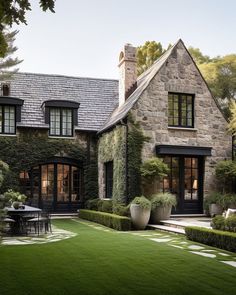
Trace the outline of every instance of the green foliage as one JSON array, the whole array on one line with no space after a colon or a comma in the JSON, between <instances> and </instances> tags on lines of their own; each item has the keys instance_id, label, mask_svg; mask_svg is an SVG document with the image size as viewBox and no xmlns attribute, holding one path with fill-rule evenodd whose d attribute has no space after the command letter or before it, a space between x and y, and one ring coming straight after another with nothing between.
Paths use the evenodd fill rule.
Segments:
<instances>
[{"instance_id":1,"label":"green foliage","mask_svg":"<svg viewBox=\"0 0 236 295\"><path fill-rule=\"evenodd\" d=\"M1 59L0 57L0 80L2 80L9 79L12 75L14 73L19 69L14 69L12 68L16 66L23 61L17 58L13 58L12 55L17 51L17 47L13 45L16 35L19 32L15 30L11 32L4 29L3 34L6 41L7 46L4 56L3 54ZM10 68L10 73L9 71Z\"/></svg>"},{"instance_id":2,"label":"green foliage","mask_svg":"<svg viewBox=\"0 0 236 295\"><path fill-rule=\"evenodd\" d=\"M128 127L129 129L128 134L128 198L127 202L129 202L136 196L141 194L141 174L140 170L142 161L142 151L144 143L148 141L150 139L144 135L143 132L140 127L140 124L134 121L131 115L129 115L128 120L129 122Z\"/></svg>"},{"instance_id":3,"label":"green foliage","mask_svg":"<svg viewBox=\"0 0 236 295\"><path fill-rule=\"evenodd\" d=\"M224 161L219 161L216 166L215 173L223 192L228 191L232 191L232 180L233 182L236 178L236 162L231 160L222 160Z\"/></svg>"},{"instance_id":4,"label":"green foliage","mask_svg":"<svg viewBox=\"0 0 236 295\"><path fill-rule=\"evenodd\" d=\"M29 0L1 0L0 3L0 56L4 56L6 52L7 48L7 41L4 37L3 31L4 25L8 25L11 26L14 24L20 25L18 24L22 23L27 24L25 16L27 12L31 10L31 5ZM43 11L49 10L54 13L55 0L40 0L39 2L40 6Z\"/></svg>"},{"instance_id":5,"label":"green foliage","mask_svg":"<svg viewBox=\"0 0 236 295\"><path fill-rule=\"evenodd\" d=\"M161 193L155 194L151 196L151 204L152 210L153 210L159 207L171 206L175 206L177 205L176 196L172 194L165 192L167 193Z\"/></svg>"},{"instance_id":6,"label":"green foliage","mask_svg":"<svg viewBox=\"0 0 236 295\"><path fill-rule=\"evenodd\" d=\"M193 227L189 226L185 228L185 231L187 238L193 241L205 244L211 246L234 252L236 252L236 233L226 232L222 231L214 230L198 227Z\"/></svg>"},{"instance_id":7,"label":"green foliage","mask_svg":"<svg viewBox=\"0 0 236 295\"><path fill-rule=\"evenodd\" d=\"M0 158L9 165L10 171L5 178L1 190L3 192L11 188L15 190L19 190L19 173L23 170L28 170L32 167L45 162L56 155L69 157L76 160L84 162L84 191L85 199L89 199L92 196L98 196L97 183L97 165L96 155L92 155L89 162L86 161L87 152L81 145L79 141L74 141L62 139L51 139L42 133L32 132L29 131L23 134L20 138L16 138L0 137Z\"/></svg>"},{"instance_id":8,"label":"green foliage","mask_svg":"<svg viewBox=\"0 0 236 295\"><path fill-rule=\"evenodd\" d=\"M106 200L100 199L98 202L98 211L110 213L112 213L112 209L113 203L112 205L112 200Z\"/></svg>"},{"instance_id":9,"label":"green foliage","mask_svg":"<svg viewBox=\"0 0 236 295\"><path fill-rule=\"evenodd\" d=\"M132 200L131 204L136 204L143 208L144 209L151 209L151 203L146 197L142 196L140 197L136 197Z\"/></svg>"},{"instance_id":10,"label":"green foliage","mask_svg":"<svg viewBox=\"0 0 236 295\"><path fill-rule=\"evenodd\" d=\"M13 191L14 190L10 189L8 191L4 193L4 197L5 197L7 201L8 199L10 203L12 203L16 201L17 202L25 202L27 198L28 197L24 195L19 192Z\"/></svg>"},{"instance_id":11,"label":"green foliage","mask_svg":"<svg viewBox=\"0 0 236 295\"><path fill-rule=\"evenodd\" d=\"M79 212L79 218L80 218L92 221L106 226L114 229L124 231L131 230L131 220L130 218L109 213L80 209Z\"/></svg>"},{"instance_id":12,"label":"green foliage","mask_svg":"<svg viewBox=\"0 0 236 295\"><path fill-rule=\"evenodd\" d=\"M154 157L147 160L142 164L141 169L141 175L148 180L151 181L156 178L159 179L160 179L168 175L169 171L170 171L169 168L166 163L163 162L163 159L157 158L158 157Z\"/></svg>"},{"instance_id":13,"label":"green foliage","mask_svg":"<svg viewBox=\"0 0 236 295\"><path fill-rule=\"evenodd\" d=\"M199 48L195 48L191 46L188 49L188 50L193 58L195 62L195 63L199 64L208 63L212 61L212 60L209 56L205 55L203 55Z\"/></svg>"},{"instance_id":14,"label":"green foliage","mask_svg":"<svg viewBox=\"0 0 236 295\"><path fill-rule=\"evenodd\" d=\"M229 217L225 219L225 225L227 230L231 232L235 232L236 234L236 215L233 215L229 216Z\"/></svg>"},{"instance_id":15,"label":"green foliage","mask_svg":"<svg viewBox=\"0 0 236 295\"><path fill-rule=\"evenodd\" d=\"M9 166L7 164L0 160L0 188L1 188L4 178L9 170Z\"/></svg>"},{"instance_id":16,"label":"green foliage","mask_svg":"<svg viewBox=\"0 0 236 295\"><path fill-rule=\"evenodd\" d=\"M236 134L236 102L232 100L231 100L229 105L230 115L230 121L228 125L228 129L232 134L233 135L235 136Z\"/></svg>"},{"instance_id":17,"label":"green foliage","mask_svg":"<svg viewBox=\"0 0 236 295\"><path fill-rule=\"evenodd\" d=\"M155 41L146 41L144 45L137 47L137 67L138 75L142 74L145 71L162 55L165 51L162 47L161 43L159 41L158 43Z\"/></svg>"},{"instance_id":18,"label":"green foliage","mask_svg":"<svg viewBox=\"0 0 236 295\"><path fill-rule=\"evenodd\" d=\"M222 206L223 200L224 195L218 192L213 192L206 196L206 198L204 200L204 208L207 210L209 210L209 205L212 204L217 204L221 206Z\"/></svg>"},{"instance_id":19,"label":"green foliage","mask_svg":"<svg viewBox=\"0 0 236 295\"><path fill-rule=\"evenodd\" d=\"M220 230L225 230L225 217L222 216L222 215L219 215L215 216L213 219L212 217L211 225L213 229Z\"/></svg>"},{"instance_id":20,"label":"green foliage","mask_svg":"<svg viewBox=\"0 0 236 295\"><path fill-rule=\"evenodd\" d=\"M87 208L89 210L93 210L97 211L98 209L98 202L101 200L98 198L94 199L90 199L85 202L85 208Z\"/></svg>"},{"instance_id":21,"label":"green foliage","mask_svg":"<svg viewBox=\"0 0 236 295\"><path fill-rule=\"evenodd\" d=\"M127 205L123 203L123 204L121 203L113 202L113 214L119 215L122 216L130 216L130 211Z\"/></svg>"}]
</instances>

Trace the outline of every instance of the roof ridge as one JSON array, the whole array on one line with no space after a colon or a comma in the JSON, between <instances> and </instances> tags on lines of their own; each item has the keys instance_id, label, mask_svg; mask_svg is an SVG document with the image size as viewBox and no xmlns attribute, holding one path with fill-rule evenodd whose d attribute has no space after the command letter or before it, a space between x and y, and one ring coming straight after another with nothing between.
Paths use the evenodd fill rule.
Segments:
<instances>
[{"instance_id":1,"label":"roof ridge","mask_svg":"<svg viewBox=\"0 0 236 295\"><path fill-rule=\"evenodd\" d=\"M79 79L84 79L97 80L110 81L114 81L118 82L119 80L120 79L103 78L88 77L74 76L59 74L54 74L40 73L24 72L19 72L21 71L14 73L14 75L19 75L23 74L27 75L42 76L60 77L68 78Z\"/></svg>"}]
</instances>

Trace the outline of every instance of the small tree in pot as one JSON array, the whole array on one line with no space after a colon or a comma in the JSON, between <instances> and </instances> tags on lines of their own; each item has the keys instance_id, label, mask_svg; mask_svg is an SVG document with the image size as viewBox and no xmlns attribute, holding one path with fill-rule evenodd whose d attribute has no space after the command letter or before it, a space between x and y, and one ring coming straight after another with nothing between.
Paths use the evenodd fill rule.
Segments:
<instances>
[{"instance_id":1,"label":"small tree in pot","mask_svg":"<svg viewBox=\"0 0 236 295\"><path fill-rule=\"evenodd\" d=\"M148 199L143 196L139 197L135 197L133 201L131 202L130 207L131 218L134 228L138 230L142 230L146 228L147 225L150 218L151 207L151 203Z\"/></svg>"},{"instance_id":2,"label":"small tree in pot","mask_svg":"<svg viewBox=\"0 0 236 295\"><path fill-rule=\"evenodd\" d=\"M170 170L167 164L163 162L163 160L159 158L155 157L153 157L144 162L141 167L141 174L143 178L144 182L143 181L144 187L145 195L150 195L157 192L158 190L158 185L163 178L163 177L167 176Z\"/></svg>"},{"instance_id":3,"label":"small tree in pot","mask_svg":"<svg viewBox=\"0 0 236 295\"><path fill-rule=\"evenodd\" d=\"M166 220L170 218L171 210L172 210L172 206L176 206L177 202L176 200L176 196L172 194L168 193L160 193L158 194L152 195L151 202L151 210L152 208L151 215L151 222L154 223L158 223L162 220Z\"/></svg>"}]
</instances>

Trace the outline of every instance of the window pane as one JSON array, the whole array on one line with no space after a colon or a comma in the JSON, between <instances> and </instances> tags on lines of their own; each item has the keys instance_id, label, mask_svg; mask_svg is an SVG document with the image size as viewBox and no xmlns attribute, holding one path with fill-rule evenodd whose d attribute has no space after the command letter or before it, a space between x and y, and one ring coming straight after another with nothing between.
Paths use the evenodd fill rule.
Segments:
<instances>
[{"instance_id":1,"label":"window pane","mask_svg":"<svg viewBox=\"0 0 236 295\"><path fill-rule=\"evenodd\" d=\"M2 106L0 106L0 133L4 132L2 130L2 119L3 121L2 112Z\"/></svg>"},{"instance_id":2,"label":"window pane","mask_svg":"<svg viewBox=\"0 0 236 295\"><path fill-rule=\"evenodd\" d=\"M13 106L5 106L4 109L4 133L8 133L13 134L15 133L15 107Z\"/></svg>"},{"instance_id":3,"label":"window pane","mask_svg":"<svg viewBox=\"0 0 236 295\"><path fill-rule=\"evenodd\" d=\"M50 134L53 135L60 135L60 109L56 108L52 109L50 109Z\"/></svg>"},{"instance_id":4,"label":"window pane","mask_svg":"<svg viewBox=\"0 0 236 295\"><path fill-rule=\"evenodd\" d=\"M72 165L71 170L71 201L74 202L79 200L79 171L77 167L73 167Z\"/></svg>"},{"instance_id":5,"label":"window pane","mask_svg":"<svg viewBox=\"0 0 236 295\"><path fill-rule=\"evenodd\" d=\"M62 112L62 135L67 136L71 136L72 134L72 110L68 109L64 109Z\"/></svg>"}]
</instances>

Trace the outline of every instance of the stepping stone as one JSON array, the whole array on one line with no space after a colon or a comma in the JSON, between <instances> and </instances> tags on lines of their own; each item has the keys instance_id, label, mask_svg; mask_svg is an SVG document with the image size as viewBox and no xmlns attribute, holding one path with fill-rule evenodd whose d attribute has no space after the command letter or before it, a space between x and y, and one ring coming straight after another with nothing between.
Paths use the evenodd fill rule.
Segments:
<instances>
[{"instance_id":1,"label":"stepping stone","mask_svg":"<svg viewBox=\"0 0 236 295\"><path fill-rule=\"evenodd\" d=\"M201 250L204 252L215 252L215 250Z\"/></svg>"},{"instance_id":2,"label":"stepping stone","mask_svg":"<svg viewBox=\"0 0 236 295\"><path fill-rule=\"evenodd\" d=\"M147 235L143 234L145 235L141 235L139 236L146 237L152 237L154 235Z\"/></svg>"},{"instance_id":3,"label":"stepping stone","mask_svg":"<svg viewBox=\"0 0 236 295\"><path fill-rule=\"evenodd\" d=\"M182 241L184 242L180 242L180 244L187 244L189 243Z\"/></svg>"},{"instance_id":4,"label":"stepping stone","mask_svg":"<svg viewBox=\"0 0 236 295\"><path fill-rule=\"evenodd\" d=\"M170 246L181 249L185 249L183 247L176 245L170 244Z\"/></svg>"},{"instance_id":5,"label":"stepping stone","mask_svg":"<svg viewBox=\"0 0 236 295\"><path fill-rule=\"evenodd\" d=\"M230 256L230 255L225 253L219 252L218 253L219 255L224 256Z\"/></svg>"},{"instance_id":6,"label":"stepping stone","mask_svg":"<svg viewBox=\"0 0 236 295\"><path fill-rule=\"evenodd\" d=\"M204 247L196 245L192 245L188 246L189 249L196 250L203 250L204 248Z\"/></svg>"},{"instance_id":7,"label":"stepping stone","mask_svg":"<svg viewBox=\"0 0 236 295\"><path fill-rule=\"evenodd\" d=\"M234 261L220 261L223 263L227 264L231 266L236 267L236 262Z\"/></svg>"},{"instance_id":8,"label":"stepping stone","mask_svg":"<svg viewBox=\"0 0 236 295\"><path fill-rule=\"evenodd\" d=\"M212 258L216 258L216 256L217 255L208 253L200 252L190 251L190 253L196 254L202 256Z\"/></svg>"},{"instance_id":9,"label":"stepping stone","mask_svg":"<svg viewBox=\"0 0 236 295\"><path fill-rule=\"evenodd\" d=\"M155 242L160 242L158 243L163 242L168 242L172 241L172 239L164 238L159 238L161 239L156 238L152 239L149 239Z\"/></svg>"}]
</instances>

